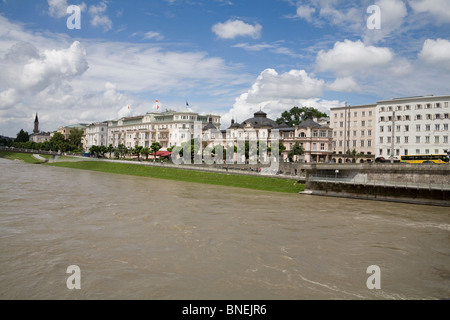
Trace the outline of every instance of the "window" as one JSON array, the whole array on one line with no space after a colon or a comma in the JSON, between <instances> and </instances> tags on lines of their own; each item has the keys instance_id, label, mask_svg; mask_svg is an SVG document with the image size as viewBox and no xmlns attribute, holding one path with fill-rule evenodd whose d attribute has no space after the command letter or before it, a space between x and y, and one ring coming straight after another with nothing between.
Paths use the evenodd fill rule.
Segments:
<instances>
[{"instance_id":1,"label":"window","mask_svg":"<svg viewBox=\"0 0 450 320\"><path fill-rule=\"evenodd\" d=\"M385 121L385 117L381 116L383 117L380 117L380 122L384 122Z\"/></svg>"},{"instance_id":2,"label":"window","mask_svg":"<svg viewBox=\"0 0 450 320\"><path fill-rule=\"evenodd\" d=\"M445 102L444 105L445 108L448 108L449 106L449 102Z\"/></svg>"},{"instance_id":3,"label":"window","mask_svg":"<svg viewBox=\"0 0 450 320\"><path fill-rule=\"evenodd\" d=\"M391 137L387 137L387 143L391 143L392 140Z\"/></svg>"},{"instance_id":4,"label":"window","mask_svg":"<svg viewBox=\"0 0 450 320\"><path fill-rule=\"evenodd\" d=\"M431 104L426 104L426 108L429 109L431 109Z\"/></svg>"},{"instance_id":5,"label":"window","mask_svg":"<svg viewBox=\"0 0 450 320\"><path fill-rule=\"evenodd\" d=\"M439 136L435 136L435 142L437 145L440 141L440 137Z\"/></svg>"},{"instance_id":6,"label":"window","mask_svg":"<svg viewBox=\"0 0 450 320\"><path fill-rule=\"evenodd\" d=\"M380 132L384 132L384 126L380 126Z\"/></svg>"},{"instance_id":7,"label":"window","mask_svg":"<svg viewBox=\"0 0 450 320\"><path fill-rule=\"evenodd\" d=\"M320 137L325 138L326 138L326 131L322 130L320 132Z\"/></svg>"},{"instance_id":8,"label":"window","mask_svg":"<svg viewBox=\"0 0 450 320\"><path fill-rule=\"evenodd\" d=\"M420 136L416 136L416 143L420 143Z\"/></svg>"},{"instance_id":9,"label":"window","mask_svg":"<svg viewBox=\"0 0 450 320\"><path fill-rule=\"evenodd\" d=\"M333 134L334 134L334 137L337 137L337 132L335 130Z\"/></svg>"},{"instance_id":10,"label":"window","mask_svg":"<svg viewBox=\"0 0 450 320\"><path fill-rule=\"evenodd\" d=\"M435 119L441 119L441 115L439 114L435 114Z\"/></svg>"},{"instance_id":11,"label":"window","mask_svg":"<svg viewBox=\"0 0 450 320\"><path fill-rule=\"evenodd\" d=\"M397 106L396 109L397 111L401 111L402 109L402 107L401 106Z\"/></svg>"},{"instance_id":12,"label":"window","mask_svg":"<svg viewBox=\"0 0 450 320\"><path fill-rule=\"evenodd\" d=\"M361 130L361 136L364 136L365 135L365 131L363 130Z\"/></svg>"},{"instance_id":13,"label":"window","mask_svg":"<svg viewBox=\"0 0 450 320\"><path fill-rule=\"evenodd\" d=\"M317 148L317 144L315 143L313 143L313 150L315 151Z\"/></svg>"},{"instance_id":14,"label":"window","mask_svg":"<svg viewBox=\"0 0 450 320\"><path fill-rule=\"evenodd\" d=\"M417 124L419 125L416 125L416 131L419 132L421 131L421 125Z\"/></svg>"},{"instance_id":15,"label":"window","mask_svg":"<svg viewBox=\"0 0 450 320\"><path fill-rule=\"evenodd\" d=\"M420 114L418 115L416 115L416 120L421 120L422 118Z\"/></svg>"},{"instance_id":16,"label":"window","mask_svg":"<svg viewBox=\"0 0 450 320\"><path fill-rule=\"evenodd\" d=\"M440 130L440 126L441 125L437 124L435 126L435 131L439 131Z\"/></svg>"},{"instance_id":17,"label":"window","mask_svg":"<svg viewBox=\"0 0 450 320\"><path fill-rule=\"evenodd\" d=\"M355 129L353 132L353 136L357 136L357 131Z\"/></svg>"},{"instance_id":18,"label":"window","mask_svg":"<svg viewBox=\"0 0 450 320\"><path fill-rule=\"evenodd\" d=\"M404 152L405 155L408 155L408 149L405 149Z\"/></svg>"},{"instance_id":19,"label":"window","mask_svg":"<svg viewBox=\"0 0 450 320\"><path fill-rule=\"evenodd\" d=\"M344 114L342 113L340 113L340 117L343 118L344 116Z\"/></svg>"},{"instance_id":20,"label":"window","mask_svg":"<svg viewBox=\"0 0 450 320\"><path fill-rule=\"evenodd\" d=\"M340 131L340 137L343 137L343 131Z\"/></svg>"},{"instance_id":21,"label":"window","mask_svg":"<svg viewBox=\"0 0 450 320\"><path fill-rule=\"evenodd\" d=\"M371 147L372 145L372 140L368 140L368 147Z\"/></svg>"},{"instance_id":22,"label":"window","mask_svg":"<svg viewBox=\"0 0 450 320\"><path fill-rule=\"evenodd\" d=\"M440 103L436 103L436 108L441 108L441 104Z\"/></svg>"},{"instance_id":23,"label":"window","mask_svg":"<svg viewBox=\"0 0 450 320\"><path fill-rule=\"evenodd\" d=\"M383 142L383 137L380 137L380 144L384 143Z\"/></svg>"},{"instance_id":24,"label":"window","mask_svg":"<svg viewBox=\"0 0 450 320\"><path fill-rule=\"evenodd\" d=\"M425 154L429 154L429 152L430 154L429 149L425 149Z\"/></svg>"},{"instance_id":25,"label":"window","mask_svg":"<svg viewBox=\"0 0 450 320\"><path fill-rule=\"evenodd\" d=\"M371 127L372 125L372 120L368 120L368 126Z\"/></svg>"},{"instance_id":26,"label":"window","mask_svg":"<svg viewBox=\"0 0 450 320\"><path fill-rule=\"evenodd\" d=\"M379 154L382 155L383 155L383 149L379 149Z\"/></svg>"},{"instance_id":27,"label":"window","mask_svg":"<svg viewBox=\"0 0 450 320\"><path fill-rule=\"evenodd\" d=\"M354 117L357 117L357 112L354 112Z\"/></svg>"},{"instance_id":28,"label":"window","mask_svg":"<svg viewBox=\"0 0 450 320\"><path fill-rule=\"evenodd\" d=\"M447 113L444 114L444 119L449 119L449 114Z\"/></svg>"},{"instance_id":29,"label":"window","mask_svg":"<svg viewBox=\"0 0 450 320\"><path fill-rule=\"evenodd\" d=\"M416 152L415 153L419 155L420 153L420 149L416 149Z\"/></svg>"},{"instance_id":30,"label":"window","mask_svg":"<svg viewBox=\"0 0 450 320\"><path fill-rule=\"evenodd\" d=\"M372 134L372 130L368 130L368 136L371 136Z\"/></svg>"},{"instance_id":31,"label":"window","mask_svg":"<svg viewBox=\"0 0 450 320\"><path fill-rule=\"evenodd\" d=\"M389 125L388 128L388 132L392 132L392 126Z\"/></svg>"},{"instance_id":32,"label":"window","mask_svg":"<svg viewBox=\"0 0 450 320\"><path fill-rule=\"evenodd\" d=\"M325 144L323 143L321 143L321 150L324 151L325 149Z\"/></svg>"},{"instance_id":33,"label":"window","mask_svg":"<svg viewBox=\"0 0 450 320\"><path fill-rule=\"evenodd\" d=\"M444 142L443 140L444 143L448 143L448 136L444 136L443 138Z\"/></svg>"},{"instance_id":34,"label":"window","mask_svg":"<svg viewBox=\"0 0 450 320\"><path fill-rule=\"evenodd\" d=\"M405 115L404 121L405 120L406 121L410 121L410 116L409 115Z\"/></svg>"},{"instance_id":35,"label":"window","mask_svg":"<svg viewBox=\"0 0 450 320\"><path fill-rule=\"evenodd\" d=\"M369 116L372 116L372 111L369 111ZM447 104L448 106L448 103Z\"/></svg>"},{"instance_id":36,"label":"window","mask_svg":"<svg viewBox=\"0 0 450 320\"><path fill-rule=\"evenodd\" d=\"M342 147L343 145L343 141L341 140L339 140L339 147Z\"/></svg>"},{"instance_id":37,"label":"window","mask_svg":"<svg viewBox=\"0 0 450 320\"><path fill-rule=\"evenodd\" d=\"M400 154L400 149L396 149L396 156L399 156Z\"/></svg>"},{"instance_id":38,"label":"window","mask_svg":"<svg viewBox=\"0 0 450 320\"><path fill-rule=\"evenodd\" d=\"M357 145L357 141L355 140L352 141L353 147L356 147Z\"/></svg>"},{"instance_id":39,"label":"window","mask_svg":"<svg viewBox=\"0 0 450 320\"><path fill-rule=\"evenodd\" d=\"M401 126L399 125L396 126L396 131L399 132L401 131Z\"/></svg>"},{"instance_id":40,"label":"window","mask_svg":"<svg viewBox=\"0 0 450 320\"><path fill-rule=\"evenodd\" d=\"M425 143L430 143L430 137L429 136L425 136Z\"/></svg>"},{"instance_id":41,"label":"window","mask_svg":"<svg viewBox=\"0 0 450 320\"><path fill-rule=\"evenodd\" d=\"M432 119L432 115L431 114L427 114L426 116L426 120L431 120Z\"/></svg>"},{"instance_id":42,"label":"window","mask_svg":"<svg viewBox=\"0 0 450 320\"><path fill-rule=\"evenodd\" d=\"M409 132L409 125L405 125L405 126L404 129L405 127L405 132Z\"/></svg>"},{"instance_id":43,"label":"window","mask_svg":"<svg viewBox=\"0 0 450 320\"><path fill-rule=\"evenodd\" d=\"M400 138L398 135L396 138L396 143L399 144L400 142Z\"/></svg>"},{"instance_id":44,"label":"window","mask_svg":"<svg viewBox=\"0 0 450 320\"><path fill-rule=\"evenodd\" d=\"M409 143L409 138L410 137L406 136L404 138L404 143L407 143L405 144Z\"/></svg>"},{"instance_id":45,"label":"window","mask_svg":"<svg viewBox=\"0 0 450 320\"><path fill-rule=\"evenodd\" d=\"M396 120L399 121L403 120L402 119L402 116L396 116Z\"/></svg>"},{"instance_id":46,"label":"window","mask_svg":"<svg viewBox=\"0 0 450 320\"><path fill-rule=\"evenodd\" d=\"M313 137L318 137L318 132L319 131L315 130L313 132Z\"/></svg>"},{"instance_id":47,"label":"window","mask_svg":"<svg viewBox=\"0 0 450 320\"><path fill-rule=\"evenodd\" d=\"M444 125L444 129L442 130L447 131L448 131L448 124L444 124L443 127Z\"/></svg>"},{"instance_id":48,"label":"window","mask_svg":"<svg viewBox=\"0 0 450 320\"><path fill-rule=\"evenodd\" d=\"M422 108L421 104L417 104L415 107L416 110L422 109Z\"/></svg>"},{"instance_id":49,"label":"window","mask_svg":"<svg viewBox=\"0 0 450 320\"><path fill-rule=\"evenodd\" d=\"M344 122L340 122L340 127L343 128L344 126Z\"/></svg>"},{"instance_id":50,"label":"window","mask_svg":"<svg viewBox=\"0 0 450 320\"><path fill-rule=\"evenodd\" d=\"M334 115L334 116L336 119L338 115L337 114L336 112Z\"/></svg>"},{"instance_id":51,"label":"window","mask_svg":"<svg viewBox=\"0 0 450 320\"><path fill-rule=\"evenodd\" d=\"M392 116L388 116L388 121L391 122L392 122L392 118L393 120Z\"/></svg>"},{"instance_id":52,"label":"window","mask_svg":"<svg viewBox=\"0 0 450 320\"><path fill-rule=\"evenodd\" d=\"M362 111L362 116L365 117L366 113L365 111Z\"/></svg>"},{"instance_id":53,"label":"window","mask_svg":"<svg viewBox=\"0 0 450 320\"><path fill-rule=\"evenodd\" d=\"M362 121L361 124L361 126L365 126L365 121Z\"/></svg>"},{"instance_id":54,"label":"window","mask_svg":"<svg viewBox=\"0 0 450 320\"><path fill-rule=\"evenodd\" d=\"M406 105L405 108L405 110L410 110L410 105Z\"/></svg>"},{"instance_id":55,"label":"window","mask_svg":"<svg viewBox=\"0 0 450 320\"><path fill-rule=\"evenodd\" d=\"M380 109L381 112L384 112L385 110L384 106L383 108L382 106Z\"/></svg>"},{"instance_id":56,"label":"window","mask_svg":"<svg viewBox=\"0 0 450 320\"><path fill-rule=\"evenodd\" d=\"M392 111L393 110L392 106L389 106L388 109L388 111Z\"/></svg>"},{"instance_id":57,"label":"window","mask_svg":"<svg viewBox=\"0 0 450 320\"><path fill-rule=\"evenodd\" d=\"M430 130L431 127L428 123L426 126L426 131L430 131L431 129Z\"/></svg>"},{"instance_id":58,"label":"window","mask_svg":"<svg viewBox=\"0 0 450 320\"><path fill-rule=\"evenodd\" d=\"M361 147L364 147L365 146L365 142L366 141L362 140L361 140L360 144L361 142Z\"/></svg>"}]
</instances>

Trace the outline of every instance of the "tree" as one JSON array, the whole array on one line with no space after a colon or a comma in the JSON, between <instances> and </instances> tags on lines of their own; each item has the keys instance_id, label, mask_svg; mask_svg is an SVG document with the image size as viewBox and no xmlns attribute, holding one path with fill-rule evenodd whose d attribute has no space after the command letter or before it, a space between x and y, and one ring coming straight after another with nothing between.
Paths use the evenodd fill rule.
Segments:
<instances>
[{"instance_id":1,"label":"tree","mask_svg":"<svg viewBox=\"0 0 450 320\"><path fill-rule=\"evenodd\" d=\"M107 152L109 152L109 157L111 160L111 156L114 151L115 151L115 149L111 143L107 148Z\"/></svg>"},{"instance_id":2,"label":"tree","mask_svg":"<svg viewBox=\"0 0 450 320\"><path fill-rule=\"evenodd\" d=\"M148 160L148 157L151 152L150 148L148 147L144 147L146 148L143 148L141 153L146 157L146 160Z\"/></svg>"},{"instance_id":3,"label":"tree","mask_svg":"<svg viewBox=\"0 0 450 320\"><path fill-rule=\"evenodd\" d=\"M91 148L90 146L89 152L90 150L90 154L95 155L97 158L99 155L100 150L98 146L92 146Z\"/></svg>"},{"instance_id":4,"label":"tree","mask_svg":"<svg viewBox=\"0 0 450 320\"><path fill-rule=\"evenodd\" d=\"M15 138L15 142L28 142L29 140L29 136L28 132L25 132L22 128L17 135L16 140Z\"/></svg>"},{"instance_id":5,"label":"tree","mask_svg":"<svg viewBox=\"0 0 450 320\"><path fill-rule=\"evenodd\" d=\"M351 158L352 158L352 163L356 163L357 159L358 158L363 157L363 154L356 151L356 149L351 150L353 151L347 150L346 155Z\"/></svg>"},{"instance_id":6,"label":"tree","mask_svg":"<svg viewBox=\"0 0 450 320\"><path fill-rule=\"evenodd\" d=\"M304 154L304 150L303 148L298 141L294 144L294 145L291 151L289 152L288 157L290 162L293 162L294 160L294 156L298 155L299 156L303 155Z\"/></svg>"},{"instance_id":7,"label":"tree","mask_svg":"<svg viewBox=\"0 0 450 320\"><path fill-rule=\"evenodd\" d=\"M142 146L136 145L133 151L134 151L134 152L138 157L138 161L140 161L140 156L142 152L143 148Z\"/></svg>"},{"instance_id":8,"label":"tree","mask_svg":"<svg viewBox=\"0 0 450 320\"><path fill-rule=\"evenodd\" d=\"M84 131L81 129L75 128L71 130L71 131L68 138L69 148L72 151L78 151L82 149L82 138L84 134Z\"/></svg>"},{"instance_id":9,"label":"tree","mask_svg":"<svg viewBox=\"0 0 450 320\"><path fill-rule=\"evenodd\" d=\"M160 143L158 142L153 142L150 148L153 154L154 154L154 158L156 158L156 154L162 147Z\"/></svg>"},{"instance_id":10,"label":"tree","mask_svg":"<svg viewBox=\"0 0 450 320\"><path fill-rule=\"evenodd\" d=\"M281 117L275 121L279 124L285 123L290 127L292 127L296 125L299 125L302 121L306 120L308 116L308 112L312 112L313 117L318 118L327 117L327 114L323 113L316 109L312 107L308 108L309 107L304 107L300 108L295 106L291 109L282 113Z\"/></svg>"},{"instance_id":11,"label":"tree","mask_svg":"<svg viewBox=\"0 0 450 320\"><path fill-rule=\"evenodd\" d=\"M125 145L123 144L119 144L117 150L120 156L120 157L124 158L127 152L127 149Z\"/></svg>"},{"instance_id":12,"label":"tree","mask_svg":"<svg viewBox=\"0 0 450 320\"><path fill-rule=\"evenodd\" d=\"M58 132L57 131L49 141L52 150L58 151L65 152L68 150L68 145L64 137L64 135Z\"/></svg>"},{"instance_id":13,"label":"tree","mask_svg":"<svg viewBox=\"0 0 450 320\"><path fill-rule=\"evenodd\" d=\"M105 154L107 151L108 153L108 148L105 146L103 145L99 147L99 152L102 156L103 159Z\"/></svg>"}]
</instances>

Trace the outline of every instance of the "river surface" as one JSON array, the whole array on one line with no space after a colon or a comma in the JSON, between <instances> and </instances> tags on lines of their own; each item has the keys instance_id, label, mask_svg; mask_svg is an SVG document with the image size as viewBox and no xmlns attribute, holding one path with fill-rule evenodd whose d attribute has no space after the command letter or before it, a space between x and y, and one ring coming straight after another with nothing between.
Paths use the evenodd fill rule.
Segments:
<instances>
[{"instance_id":1,"label":"river surface","mask_svg":"<svg viewBox=\"0 0 450 320\"><path fill-rule=\"evenodd\" d=\"M161 300L184 299L269 300L334 299L450 299L450 212L448 208L406 204L276 193L77 170L29 164L0 159L0 299L156 299ZM81 290L68 290L66 282L71 275L65 272L70 265L78 265L81 271ZM368 289L366 282L370 275L366 269L372 265L379 265L381 289Z\"/></svg>"}]
</instances>

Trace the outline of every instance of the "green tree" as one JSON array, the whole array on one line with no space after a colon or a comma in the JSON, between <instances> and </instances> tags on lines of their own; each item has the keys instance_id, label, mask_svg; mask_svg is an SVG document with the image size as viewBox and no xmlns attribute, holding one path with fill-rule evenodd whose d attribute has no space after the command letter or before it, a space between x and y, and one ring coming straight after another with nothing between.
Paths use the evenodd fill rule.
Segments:
<instances>
[{"instance_id":1,"label":"green tree","mask_svg":"<svg viewBox=\"0 0 450 320\"><path fill-rule=\"evenodd\" d=\"M56 132L53 136L49 141L52 150L57 151L65 152L68 151L68 144L65 139L63 134Z\"/></svg>"},{"instance_id":2,"label":"green tree","mask_svg":"<svg viewBox=\"0 0 450 320\"><path fill-rule=\"evenodd\" d=\"M17 135L16 140L15 138L15 142L28 142L29 140L29 136L28 132L25 132L22 128Z\"/></svg>"},{"instance_id":3,"label":"green tree","mask_svg":"<svg viewBox=\"0 0 450 320\"><path fill-rule=\"evenodd\" d=\"M309 107L304 107L300 108L296 106L291 109L282 113L281 117L275 121L279 124L285 123L289 126L292 127L296 125L299 125L302 121L306 120L308 116L308 112L312 112L313 117L318 118L327 117L327 114L323 113L316 109L312 107L308 108Z\"/></svg>"},{"instance_id":4,"label":"green tree","mask_svg":"<svg viewBox=\"0 0 450 320\"><path fill-rule=\"evenodd\" d=\"M156 154L162 147L160 143L158 142L153 142L150 148L152 153L154 154L154 158L156 158Z\"/></svg>"},{"instance_id":5,"label":"green tree","mask_svg":"<svg viewBox=\"0 0 450 320\"><path fill-rule=\"evenodd\" d=\"M346 155L350 158L352 159L352 163L356 163L357 162L357 158L363 157L363 154L359 152L355 149L351 150L347 150Z\"/></svg>"},{"instance_id":6,"label":"green tree","mask_svg":"<svg viewBox=\"0 0 450 320\"><path fill-rule=\"evenodd\" d=\"M304 153L304 148L300 145L301 144L297 141L294 145L291 151L289 152L288 157L290 162L293 162L294 160L294 156L298 155L299 156L303 155Z\"/></svg>"},{"instance_id":7,"label":"green tree","mask_svg":"<svg viewBox=\"0 0 450 320\"><path fill-rule=\"evenodd\" d=\"M108 151L108 148L105 146L103 145L99 147L99 152L101 155L103 159L105 155L105 153L109 152Z\"/></svg>"},{"instance_id":8,"label":"green tree","mask_svg":"<svg viewBox=\"0 0 450 320\"><path fill-rule=\"evenodd\" d=\"M142 152L143 148L142 146L136 145L134 149L133 148L133 152L138 156L138 161L140 161L140 156Z\"/></svg>"},{"instance_id":9,"label":"green tree","mask_svg":"<svg viewBox=\"0 0 450 320\"><path fill-rule=\"evenodd\" d=\"M107 148L107 152L109 153L109 157L111 160L111 156L112 154L115 150L115 149L111 143Z\"/></svg>"},{"instance_id":10,"label":"green tree","mask_svg":"<svg viewBox=\"0 0 450 320\"><path fill-rule=\"evenodd\" d=\"M91 146L89 150L90 154L95 155L97 157L99 157L100 149L98 146Z\"/></svg>"},{"instance_id":11,"label":"green tree","mask_svg":"<svg viewBox=\"0 0 450 320\"><path fill-rule=\"evenodd\" d=\"M118 147L118 152L120 156L120 157L125 158L126 152L127 154L127 149L125 145L123 144L119 144Z\"/></svg>"},{"instance_id":12,"label":"green tree","mask_svg":"<svg viewBox=\"0 0 450 320\"><path fill-rule=\"evenodd\" d=\"M84 134L84 131L81 129L75 128L71 130L71 131L68 138L69 147L70 151L81 151L82 149L82 138Z\"/></svg>"},{"instance_id":13,"label":"green tree","mask_svg":"<svg viewBox=\"0 0 450 320\"><path fill-rule=\"evenodd\" d=\"M143 154L146 158L147 161L148 159L149 154L150 156L151 151L149 147L146 147L142 149L142 156Z\"/></svg>"}]
</instances>

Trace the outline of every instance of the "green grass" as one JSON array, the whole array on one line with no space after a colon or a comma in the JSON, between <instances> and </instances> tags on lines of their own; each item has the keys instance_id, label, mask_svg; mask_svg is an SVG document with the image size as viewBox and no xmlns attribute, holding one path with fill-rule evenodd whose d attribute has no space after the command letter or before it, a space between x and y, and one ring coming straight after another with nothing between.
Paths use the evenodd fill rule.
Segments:
<instances>
[{"instance_id":1,"label":"green grass","mask_svg":"<svg viewBox=\"0 0 450 320\"><path fill-rule=\"evenodd\" d=\"M300 184L295 179L283 179L260 176L248 176L194 171L160 167L152 167L139 165L118 163L89 161L83 161L81 162L60 162L47 164L45 165L85 170L89 170L108 173L119 174L148 177L181 181L227 186L268 191L290 193L297 193L304 190L304 185Z\"/></svg>"},{"instance_id":2,"label":"green grass","mask_svg":"<svg viewBox=\"0 0 450 320\"><path fill-rule=\"evenodd\" d=\"M0 152L0 158L3 158L11 160L18 160L22 161L26 163L32 163L34 164L43 163L43 162L35 158L34 158L32 154L21 153L5 152Z\"/></svg>"}]
</instances>

